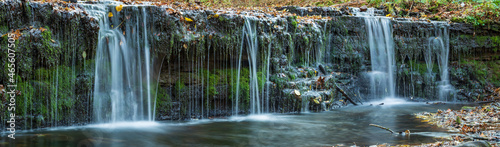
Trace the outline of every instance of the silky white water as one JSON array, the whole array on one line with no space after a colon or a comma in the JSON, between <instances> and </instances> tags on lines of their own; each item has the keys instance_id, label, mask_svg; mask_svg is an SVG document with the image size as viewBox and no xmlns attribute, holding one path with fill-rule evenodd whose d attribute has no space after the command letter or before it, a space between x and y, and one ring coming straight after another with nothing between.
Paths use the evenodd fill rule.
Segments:
<instances>
[{"instance_id":1,"label":"silky white water","mask_svg":"<svg viewBox=\"0 0 500 147\"><path fill-rule=\"evenodd\" d=\"M152 90L151 85L151 60L149 44L147 36L151 33L147 30L147 16L146 7L140 6L126 6L127 11L131 11L136 16L122 16L124 11L118 12L115 8L114 4L107 5L102 4L84 5L90 15L99 20L100 27L98 45L95 57L95 67L94 108L95 120L100 123L107 122L136 121L154 121L154 102L151 95ZM112 13L114 17L108 17L108 12Z\"/></svg>"},{"instance_id":2,"label":"silky white water","mask_svg":"<svg viewBox=\"0 0 500 147\"><path fill-rule=\"evenodd\" d=\"M373 97L376 98L395 97L395 64L394 43L392 35L391 22L390 18L386 17L382 17L364 16L365 20L368 37L370 52L371 62L371 66L372 70L369 74L371 81L371 92Z\"/></svg>"}]
</instances>

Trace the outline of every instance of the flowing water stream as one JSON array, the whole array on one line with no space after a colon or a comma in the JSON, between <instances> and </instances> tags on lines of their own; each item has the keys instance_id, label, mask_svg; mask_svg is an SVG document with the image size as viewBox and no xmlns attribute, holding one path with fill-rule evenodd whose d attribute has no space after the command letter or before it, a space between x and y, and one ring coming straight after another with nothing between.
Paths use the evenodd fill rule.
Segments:
<instances>
[{"instance_id":1,"label":"flowing water stream","mask_svg":"<svg viewBox=\"0 0 500 147\"><path fill-rule=\"evenodd\" d=\"M17 145L42 146L65 146L69 144L84 145L93 144L97 146L115 147L122 146L238 146L329 146L340 144L365 146L384 143L397 144L419 144L427 142L435 142L435 137L441 137L451 135L445 130L432 126L413 117L413 113L425 111L436 111L436 109L459 109L462 105L455 104L439 105L429 105L421 103L412 103L406 102L381 105L373 101L374 106L357 106L344 108L322 113L310 113L299 115L274 114L233 117L226 119L187 121L164 121L150 122L146 121L91 125L85 126L46 129L21 133L15 140ZM410 129L411 135L407 136L396 134L392 134L385 130L368 125L371 124L378 124L398 132Z\"/></svg>"},{"instance_id":2,"label":"flowing water stream","mask_svg":"<svg viewBox=\"0 0 500 147\"><path fill-rule=\"evenodd\" d=\"M300 102L302 114L274 114L276 108L270 97L271 76L272 42L266 47L260 46L257 16L243 16L244 22L241 37L241 46L229 66L238 69L230 72L231 83L236 83L235 87L225 88L234 91L231 105L227 105L227 99L216 99L209 89L220 85L214 84L210 70L218 69L212 65L228 68L226 62L215 59L224 57L214 49L195 54L186 54L192 63L187 65L193 74L188 75L190 81L181 81L181 53L177 53L177 63L166 63L169 81L172 73L178 72L177 88L168 89L181 99L183 83L194 84L186 91L195 91L182 98L189 100L169 104L171 109L177 104L179 108L172 111L184 112L192 121L155 121L159 73L163 70L155 68L156 58L150 43L155 39L151 29L148 6L126 6L127 12L115 10L116 2L104 2L104 4L82 4L91 16L99 20L100 29L95 58L95 75L93 101L94 123L85 126L61 127L21 132L15 141L16 145L43 146L66 146L70 144L104 146L208 146L212 145L243 146L330 146L338 144L355 145L370 145L383 143L400 144L417 144L435 141L435 137L441 137L450 135L446 131L422 122L411 115L415 113L440 109L459 109L462 104L432 105L408 102L398 98L396 78L396 59L391 17L373 16L373 8L365 13L356 13L364 19L369 50L371 68L369 72L371 99L383 99L372 102L373 106L369 105L347 107L321 113L309 113L311 98L302 97ZM435 23L435 33L428 38L428 45L424 56L428 73L433 78L433 69L435 62L439 68L438 94L440 100L447 101L453 91L448 73L449 41L448 29L446 25ZM326 51L332 46L331 41L323 42L323 39L332 39L334 35L325 33L321 36L314 51L305 51L307 55L302 64L304 68L314 64L310 62L326 63L331 53ZM409 130L413 133L409 136L393 134L381 129L369 126L369 124L377 124L399 131ZM224 119L213 119L215 111L222 111L222 107L231 109L233 117ZM248 97L241 97L240 90L242 86L248 86ZM246 107L249 111L250 116L238 116ZM321 32L320 27L313 23L313 31ZM303 96L310 92L318 95L310 86ZM250 106L240 106L247 98ZM248 79L247 85L242 85L241 79ZM180 105L187 105L185 110L181 110ZM243 76L244 67L249 74ZM201 79L192 80L195 76ZM125 15L131 12L135 15ZM222 71L228 76L228 71ZM207 42L209 50L211 44Z\"/></svg>"},{"instance_id":3,"label":"flowing water stream","mask_svg":"<svg viewBox=\"0 0 500 147\"><path fill-rule=\"evenodd\" d=\"M136 121L141 120L154 121L154 100L151 95L152 91L151 84L151 58L148 38L149 32L147 29L147 13L145 7L132 6L132 13L140 14L133 17L129 16L125 16L128 21L121 20L118 18L124 18L123 14L114 9L114 7L109 5L87 5L87 9L99 20L100 28L98 46L96 55L96 59L94 97L94 103L95 121L100 123L105 122ZM108 18L108 11L116 16ZM125 30L122 30L122 25Z\"/></svg>"}]
</instances>

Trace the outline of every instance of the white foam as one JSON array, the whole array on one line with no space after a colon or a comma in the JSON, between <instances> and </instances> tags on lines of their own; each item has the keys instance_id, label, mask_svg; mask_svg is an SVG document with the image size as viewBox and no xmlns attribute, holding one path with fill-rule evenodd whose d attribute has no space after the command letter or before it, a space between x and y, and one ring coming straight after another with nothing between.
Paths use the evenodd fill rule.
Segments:
<instances>
[{"instance_id":1,"label":"white foam","mask_svg":"<svg viewBox=\"0 0 500 147\"><path fill-rule=\"evenodd\" d=\"M95 124L91 124L84 127L95 128L113 129L122 128L142 128L140 129L146 128L157 127L161 125L160 123L152 121L136 121L132 122L117 122L111 123Z\"/></svg>"},{"instance_id":2,"label":"white foam","mask_svg":"<svg viewBox=\"0 0 500 147\"><path fill-rule=\"evenodd\" d=\"M368 104L379 105L383 103L383 105L396 105L411 104L415 104L415 102L409 102L404 100L400 98L388 97L385 98L381 100L368 102L370 103Z\"/></svg>"},{"instance_id":3,"label":"white foam","mask_svg":"<svg viewBox=\"0 0 500 147\"><path fill-rule=\"evenodd\" d=\"M242 116L238 116L230 117L229 120L232 121L274 121L279 119L277 117L270 114L262 114L260 115L254 115Z\"/></svg>"}]
</instances>

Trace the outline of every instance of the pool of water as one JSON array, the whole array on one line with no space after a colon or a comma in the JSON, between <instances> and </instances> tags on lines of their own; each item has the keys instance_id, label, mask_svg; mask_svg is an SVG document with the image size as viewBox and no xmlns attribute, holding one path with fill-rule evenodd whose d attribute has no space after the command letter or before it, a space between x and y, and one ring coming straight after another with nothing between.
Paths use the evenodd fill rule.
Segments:
<instances>
[{"instance_id":1,"label":"pool of water","mask_svg":"<svg viewBox=\"0 0 500 147\"><path fill-rule=\"evenodd\" d=\"M434 112L438 109L458 109L464 105L462 104L429 105L422 103L387 103L378 106L381 102L376 102L370 107L369 103L362 106L352 106L320 113L293 114L278 114L256 115L237 117L232 117L225 119L181 121L133 122L106 124L96 124L85 126L54 128L31 131L17 132L15 141L8 142L6 139L2 141L4 145L51 146L103 146L107 147L136 146L140 147L163 146L330 146L339 144L350 145L372 145L385 143L396 144L417 144L429 142L435 142L434 138L451 135L444 130L427 124L413 117L414 113L426 111ZM398 132L410 129L411 135L407 136L392 134L385 130L368 125L377 124L391 129Z\"/></svg>"}]
</instances>

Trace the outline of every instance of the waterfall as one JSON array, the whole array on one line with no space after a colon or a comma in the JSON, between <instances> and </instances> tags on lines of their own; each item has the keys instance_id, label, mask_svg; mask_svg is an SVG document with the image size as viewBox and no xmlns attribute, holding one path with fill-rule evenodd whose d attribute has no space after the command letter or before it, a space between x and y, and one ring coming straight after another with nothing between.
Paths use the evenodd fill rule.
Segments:
<instances>
[{"instance_id":1,"label":"waterfall","mask_svg":"<svg viewBox=\"0 0 500 147\"><path fill-rule=\"evenodd\" d=\"M127 11L132 11L131 14L139 14L124 16L125 11L118 12L115 8L115 4L108 5L102 4L100 5L84 5L88 12L98 20L100 25L98 45L96 52L95 63L96 63L95 70L94 105L95 121L100 122L137 121L141 120L154 121L154 109L151 107L155 104L151 97L151 74L151 62L150 51L148 39L149 32L148 28L146 7L140 6L124 6ZM112 18L108 16L108 12L113 14Z\"/></svg>"},{"instance_id":2,"label":"waterfall","mask_svg":"<svg viewBox=\"0 0 500 147\"><path fill-rule=\"evenodd\" d=\"M428 52L432 53L428 56L432 56L433 51L436 55L437 61L440 73L440 80L438 83L438 87L439 91L438 92L439 100L444 101L448 101L448 97L451 95L449 94L455 90L451 84L450 86L449 77L448 67L449 51L449 35L448 30L447 23L434 23L435 29L435 36L428 39ZM433 65L428 65L429 63L426 63L428 67ZM432 57L431 60L432 61Z\"/></svg>"},{"instance_id":3,"label":"waterfall","mask_svg":"<svg viewBox=\"0 0 500 147\"><path fill-rule=\"evenodd\" d=\"M395 68L395 64L394 43L392 35L391 22L390 18L385 17L381 17L365 16L365 20L369 43L372 70L369 74L371 81L371 86L372 96L375 98L395 97L395 80L394 76Z\"/></svg>"},{"instance_id":4,"label":"waterfall","mask_svg":"<svg viewBox=\"0 0 500 147\"><path fill-rule=\"evenodd\" d=\"M243 48L247 47L246 48L248 58L249 66L249 84L250 90L249 88L250 98L250 114L260 114L264 111L269 110L269 98L265 98L266 102L260 102L264 100L259 95L268 97L268 94L260 93L259 86L258 76L257 72L258 62L258 40L257 36L256 25L249 17L245 17L245 21L242 34L242 39L239 58L238 69L236 95L235 110L237 115L239 108L239 102L240 80L242 64ZM265 78L262 78L267 81L270 73L267 73ZM268 54L268 60L270 60L270 54ZM267 67L269 67L269 62L267 62ZM265 106L261 104L266 104ZM266 107L265 109L262 107Z\"/></svg>"},{"instance_id":5,"label":"waterfall","mask_svg":"<svg viewBox=\"0 0 500 147\"><path fill-rule=\"evenodd\" d=\"M249 59L249 63L250 85L250 97L251 113L254 114L259 114L261 113L260 104L259 91L257 73L257 66L258 46L257 33L256 29L256 25L247 19L245 21L245 25L244 30L245 34L244 38L246 38L248 58Z\"/></svg>"}]
</instances>

